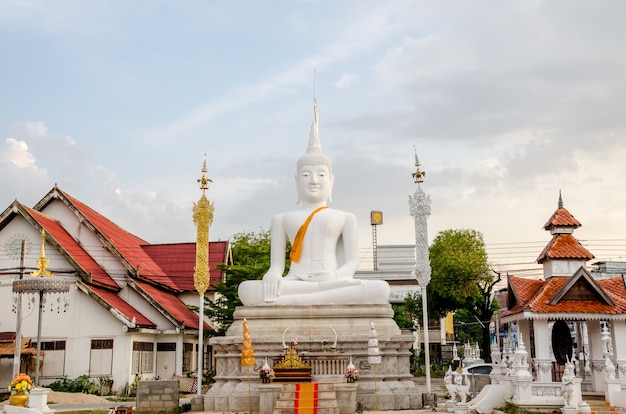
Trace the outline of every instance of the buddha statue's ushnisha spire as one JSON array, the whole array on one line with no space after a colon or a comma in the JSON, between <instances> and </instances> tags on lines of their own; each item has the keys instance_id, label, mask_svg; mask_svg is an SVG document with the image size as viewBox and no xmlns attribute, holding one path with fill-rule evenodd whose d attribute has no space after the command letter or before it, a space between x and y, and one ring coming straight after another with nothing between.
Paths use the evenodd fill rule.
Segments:
<instances>
[{"instance_id":1,"label":"buddha statue's ushnisha spire","mask_svg":"<svg viewBox=\"0 0 626 414\"><path fill-rule=\"evenodd\" d=\"M302 165L316 165L323 164L328 166L330 172L332 172L332 162L330 158L323 153L319 136L319 120L318 107L316 95L316 86L315 71L314 73L314 119L312 124L307 148L304 155L298 159L297 166L297 171L299 171Z\"/></svg>"}]
</instances>

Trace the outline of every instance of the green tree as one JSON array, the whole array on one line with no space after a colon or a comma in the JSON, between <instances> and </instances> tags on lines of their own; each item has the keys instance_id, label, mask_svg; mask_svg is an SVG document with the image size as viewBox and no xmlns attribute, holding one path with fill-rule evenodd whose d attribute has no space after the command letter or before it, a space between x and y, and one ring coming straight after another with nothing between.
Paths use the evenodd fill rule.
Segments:
<instances>
[{"instance_id":1,"label":"green tree","mask_svg":"<svg viewBox=\"0 0 626 414\"><path fill-rule=\"evenodd\" d=\"M466 319L471 318L481 326L481 337L479 341L479 345L483 351L483 356L486 360L490 360L489 349L489 322L497 308L497 303L492 296L493 287L501 280L501 275L491 270L488 262L488 258L482 233L474 230L463 229L459 230L452 229L440 232L435 238L429 250L432 273L431 280L428 286L428 297L429 315L440 317L451 311L463 310L462 314Z\"/></svg>"},{"instance_id":2,"label":"green tree","mask_svg":"<svg viewBox=\"0 0 626 414\"><path fill-rule=\"evenodd\" d=\"M240 283L246 280L257 280L262 278L270 266L270 231L261 230L257 232L244 232L234 235L231 241L233 260L233 265L218 265L217 267L225 273L225 278L213 286L215 291L215 300L206 302L204 313L216 322L213 330L209 335L224 335L234 320L233 314L237 306L242 305L238 295L238 288ZM286 253L287 258L289 254L289 248Z\"/></svg>"},{"instance_id":3,"label":"green tree","mask_svg":"<svg viewBox=\"0 0 626 414\"><path fill-rule=\"evenodd\" d=\"M393 304L392 307L394 311L394 319L399 327L402 329L414 329L414 320L422 316L421 303L421 295L417 293L408 293L405 298L402 304Z\"/></svg>"}]
</instances>

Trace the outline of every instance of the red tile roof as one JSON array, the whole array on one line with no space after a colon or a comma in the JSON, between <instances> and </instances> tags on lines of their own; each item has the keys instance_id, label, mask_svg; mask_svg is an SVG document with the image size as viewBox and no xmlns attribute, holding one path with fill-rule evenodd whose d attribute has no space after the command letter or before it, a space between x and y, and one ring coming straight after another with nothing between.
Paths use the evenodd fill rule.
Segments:
<instances>
[{"instance_id":1,"label":"red tile roof","mask_svg":"<svg viewBox=\"0 0 626 414\"><path fill-rule=\"evenodd\" d=\"M537 258L537 262L540 264L549 259L553 260L560 259L589 260L593 259L595 256L579 243L577 239L571 234L555 234L552 239Z\"/></svg>"},{"instance_id":2,"label":"red tile roof","mask_svg":"<svg viewBox=\"0 0 626 414\"><path fill-rule=\"evenodd\" d=\"M115 249L128 263L137 273L139 278L143 278L173 290L177 290L177 287L161 268L156 264L142 247L148 243L144 240L128 232L117 225L78 200L57 188L57 191L71 203Z\"/></svg>"},{"instance_id":3,"label":"red tile roof","mask_svg":"<svg viewBox=\"0 0 626 414\"><path fill-rule=\"evenodd\" d=\"M196 291L193 280L196 256L196 243L177 243L175 244L154 244L141 246L152 259L169 277L179 291ZM216 265L224 263L229 264L232 259L228 257L230 250L228 241L219 241L215 242L209 242L210 285L213 286L222 279L222 271L216 268ZM210 286L208 290L213 290Z\"/></svg>"},{"instance_id":4,"label":"red tile roof","mask_svg":"<svg viewBox=\"0 0 626 414\"><path fill-rule=\"evenodd\" d=\"M115 309L129 321L134 322L137 327L150 328L156 328L156 324L151 321L140 312L116 294L93 286L88 286L87 288L91 295L96 295L99 299L107 305Z\"/></svg>"},{"instance_id":5,"label":"red tile roof","mask_svg":"<svg viewBox=\"0 0 626 414\"><path fill-rule=\"evenodd\" d=\"M24 211L32 217L46 232L69 256L69 260L74 262L74 266L82 270L84 274L90 278L89 283L91 283L119 290L120 287L111 277L83 248L57 221L37 211L20 204Z\"/></svg>"},{"instance_id":6,"label":"red tile roof","mask_svg":"<svg viewBox=\"0 0 626 414\"><path fill-rule=\"evenodd\" d=\"M538 315L547 313L554 314L560 313L567 314L598 314L613 315L626 313L626 289L623 276L607 279L595 280L591 282L597 285L588 290L593 295L594 289L598 289L599 294L595 294L595 300L587 297L582 300L570 299L567 295L563 295L562 289L575 275L571 277L553 277L544 281L538 280L529 280L509 275L508 281L510 290L514 292L515 301L509 304L509 308L501 312L501 318L523 312L530 312ZM579 279L580 283L589 283L590 277ZM613 302L613 306L603 299L604 294ZM557 294L561 294L559 300L554 303Z\"/></svg>"},{"instance_id":7,"label":"red tile roof","mask_svg":"<svg viewBox=\"0 0 626 414\"><path fill-rule=\"evenodd\" d=\"M574 217L569 211L562 207L559 207L546 223L544 226L544 230L549 230L555 226L561 226L578 228L583 225L577 220Z\"/></svg>"},{"instance_id":8,"label":"red tile roof","mask_svg":"<svg viewBox=\"0 0 626 414\"><path fill-rule=\"evenodd\" d=\"M147 283L137 282L137 286L171 314L178 322L183 323L186 328L194 329L198 329L199 316L188 308L186 304L173 294L157 288ZM206 329L210 329L210 327L205 321L204 328Z\"/></svg>"}]
</instances>

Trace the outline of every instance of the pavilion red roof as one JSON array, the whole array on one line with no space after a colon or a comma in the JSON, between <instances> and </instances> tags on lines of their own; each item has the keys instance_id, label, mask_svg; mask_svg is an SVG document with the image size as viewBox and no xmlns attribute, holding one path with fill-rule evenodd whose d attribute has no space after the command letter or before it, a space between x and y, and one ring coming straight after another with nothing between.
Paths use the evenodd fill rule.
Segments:
<instances>
[{"instance_id":1,"label":"pavilion red roof","mask_svg":"<svg viewBox=\"0 0 626 414\"><path fill-rule=\"evenodd\" d=\"M626 289L623 276L598 280L592 279L586 271L582 268L571 277L552 277L546 280L530 280L514 276L509 276L509 308L501 312L501 317L527 312L538 315L543 314L598 314L613 315L626 313Z\"/></svg>"},{"instance_id":2,"label":"pavilion red roof","mask_svg":"<svg viewBox=\"0 0 626 414\"><path fill-rule=\"evenodd\" d=\"M571 234L555 234L552 239L543 250L536 261L540 264L549 259L553 260L560 259L590 260L596 257L580 244L580 242Z\"/></svg>"},{"instance_id":3,"label":"pavilion red roof","mask_svg":"<svg viewBox=\"0 0 626 414\"><path fill-rule=\"evenodd\" d=\"M566 209L562 207L559 207L545 224L544 227L545 230L549 230L555 226L568 227L572 227L577 228L583 225Z\"/></svg>"}]
</instances>

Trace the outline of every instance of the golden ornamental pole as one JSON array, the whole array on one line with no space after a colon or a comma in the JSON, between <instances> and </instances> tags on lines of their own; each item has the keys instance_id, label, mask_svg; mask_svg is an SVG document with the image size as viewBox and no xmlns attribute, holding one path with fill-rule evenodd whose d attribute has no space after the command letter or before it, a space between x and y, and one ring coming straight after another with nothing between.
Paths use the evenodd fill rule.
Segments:
<instances>
[{"instance_id":1,"label":"golden ornamental pole","mask_svg":"<svg viewBox=\"0 0 626 414\"><path fill-rule=\"evenodd\" d=\"M205 193L208 188L208 183L212 181L206 177L207 170L206 163L206 156L205 154L202 171L202 177L198 181L203 194L196 205L194 202L193 211L193 219L197 229L196 248L196 261L194 271L194 285L199 294L198 359L197 386L197 396L201 397L203 360L204 347L203 343L204 303L204 296L209 284L209 228L213 221L214 205L206 198Z\"/></svg>"}]
</instances>

